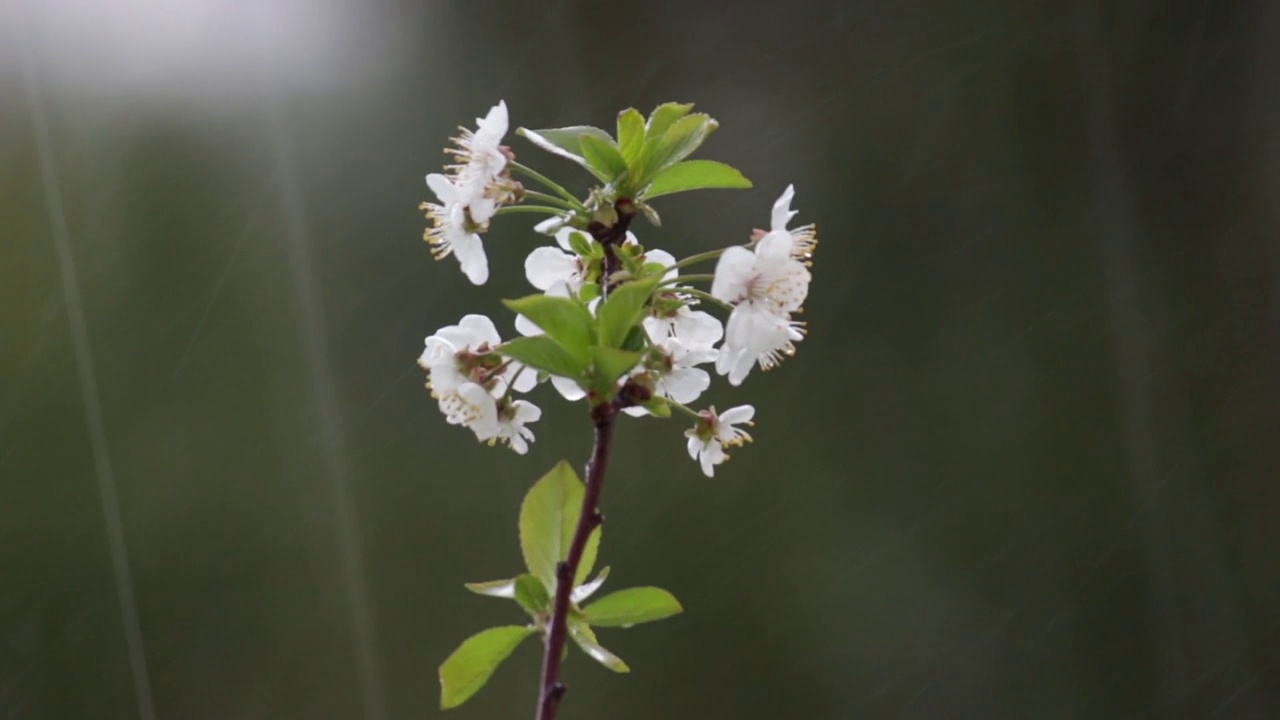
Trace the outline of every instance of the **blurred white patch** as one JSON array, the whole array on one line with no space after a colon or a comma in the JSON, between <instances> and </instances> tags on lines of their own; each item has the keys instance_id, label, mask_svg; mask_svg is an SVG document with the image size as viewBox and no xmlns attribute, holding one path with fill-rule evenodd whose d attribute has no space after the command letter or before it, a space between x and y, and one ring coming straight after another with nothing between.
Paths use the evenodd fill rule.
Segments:
<instances>
[{"instance_id":1,"label":"blurred white patch","mask_svg":"<svg viewBox=\"0 0 1280 720\"><path fill-rule=\"evenodd\" d=\"M395 22L369 4L348 0L22 0L0 4L0 25L24 35L41 68L41 81L80 96L230 103L253 101L265 78L278 92L321 91L371 80L390 65L390 55L403 48ZM6 56L0 66L0 76L16 73L16 65Z\"/></svg>"}]
</instances>

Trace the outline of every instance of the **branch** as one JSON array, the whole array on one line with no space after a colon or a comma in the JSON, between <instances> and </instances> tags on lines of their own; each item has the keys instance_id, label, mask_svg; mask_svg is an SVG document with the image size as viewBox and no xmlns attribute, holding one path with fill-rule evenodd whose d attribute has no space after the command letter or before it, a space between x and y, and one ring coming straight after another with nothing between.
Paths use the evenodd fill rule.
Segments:
<instances>
[{"instance_id":1,"label":"branch","mask_svg":"<svg viewBox=\"0 0 1280 720\"><path fill-rule=\"evenodd\" d=\"M594 406L590 412L595 430L592 453L586 468L585 490L579 519L565 560L557 564L555 597L546 639L536 720L554 720L561 699L566 689L558 679L567 636L567 623L571 591L590 534L604 522L599 503L610 450L615 419L620 408L629 404L627 396L621 393L616 399ZM594 221L588 229L606 251L601 286L604 296L612 289L607 279L621 267L615 248L625 239L627 228L634 214L634 205L628 200L620 200L615 206L618 219L611 227Z\"/></svg>"}]
</instances>

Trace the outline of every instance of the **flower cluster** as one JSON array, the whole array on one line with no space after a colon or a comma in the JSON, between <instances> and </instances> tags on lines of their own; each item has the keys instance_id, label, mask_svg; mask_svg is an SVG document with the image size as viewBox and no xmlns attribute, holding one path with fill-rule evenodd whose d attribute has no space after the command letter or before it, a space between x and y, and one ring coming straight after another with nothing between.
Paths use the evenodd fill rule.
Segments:
<instances>
[{"instance_id":1,"label":"flower cluster","mask_svg":"<svg viewBox=\"0 0 1280 720\"><path fill-rule=\"evenodd\" d=\"M509 302L518 338L503 344L491 319L472 314L428 337L419 363L430 372L428 385L449 423L468 426L482 442L501 442L523 454L534 436L527 426L540 418L540 408L517 396L547 381L567 401L609 402L626 415L666 417L676 410L692 418L695 426L686 432L688 452L708 477L727 457L726 450L752 441L739 426L750 425L755 408L744 404L722 412L689 408L712 386L710 368L738 387L755 367L768 371L793 353L805 334L804 323L795 320L807 298L817 234L813 224L792 229L794 187L789 185L773 205L769 230L754 230L747 243L679 259L664 250L644 247L628 227L635 207L656 221L649 197L700 187L750 187L731 167L715 184L679 187L664 167L680 168L679 158L655 170L653 160L640 158L619 177L634 180L632 187L606 172L630 161L620 148L661 156L663 135L628 143L624 137L612 144L617 160L606 159L609 135L593 128L564 128L554 131L519 131L534 143L584 165L604 183L581 202L558 185L518 164L502 141L509 125L505 103L500 103L457 140L452 175L428 174L427 183L440 202L422 205L435 226L426 233L437 257L456 255L466 276L476 285L487 281L488 265L480 235L499 210L534 196L556 204L551 207L508 207L502 213L545 210L550 217L534 226L534 233L554 237L554 243L532 249L524 263L525 280L540 294ZM690 106L675 106L684 119L664 117L657 110L641 131L652 134L699 116L687 115ZM510 175L514 168L557 194L527 193ZM714 274L681 274L689 265L718 259ZM707 309L728 311L724 323ZM584 131L575 141L568 132Z\"/></svg>"},{"instance_id":2,"label":"flower cluster","mask_svg":"<svg viewBox=\"0 0 1280 720\"><path fill-rule=\"evenodd\" d=\"M480 234L488 229L489 222L499 208L518 199L522 188L512 180L507 165L509 159L513 159L509 149L500 144L510 124L505 102L500 102L483 118L478 119L476 132L460 127L461 135L453 139L456 147L445 150L458 161L445 169L452 171L451 175L434 173L426 176L426 183L438 199L439 203L423 202L420 207L434 225L423 236L432 246L437 260L454 254L466 276L473 284L484 284L488 277L488 264Z\"/></svg>"}]
</instances>

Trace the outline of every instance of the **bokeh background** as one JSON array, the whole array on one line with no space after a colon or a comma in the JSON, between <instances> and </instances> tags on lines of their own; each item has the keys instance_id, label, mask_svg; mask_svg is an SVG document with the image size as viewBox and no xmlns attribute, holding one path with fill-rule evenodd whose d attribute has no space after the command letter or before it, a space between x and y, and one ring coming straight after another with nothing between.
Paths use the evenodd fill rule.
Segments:
<instances>
[{"instance_id":1,"label":"bokeh background","mask_svg":"<svg viewBox=\"0 0 1280 720\"><path fill-rule=\"evenodd\" d=\"M606 489L608 586L661 584L683 600L687 612L669 622L600 635L635 671L621 677L571 655L563 718L1280 718L1280 7L1274 3L1056 2L472 2L15 0L0 12L0 717L8 719L439 718L436 666L470 632L522 618L513 605L469 595L461 583L510 576L519 566L514 518L526 487L562 456L581 463L590 443L586 416L544 388L537 442L527 457L483 446L439 416L415 363L425 336L471 311L489 312L511 333L498 299L527 293L521 260L539 241L521 215L503 219L486 239L494 277L473 288L452 261L432 262L417 208L449 134L505 98L515 125L611 124L618 109L690 100L722 122L701 155L741 166L757 187L661 200L664 227L636 226L641 241L682 255L743 241L787 183L796 183L799 219L821 228L806 338L794 360L735 389L718 383L711 402L757 406L756 441L708 481L684 453L681 421L625 422ZM454 718L532 716L538 653L530 642ZM522 159L584 191L588 176L512 137Z\"/></svg>"}]
</instances>

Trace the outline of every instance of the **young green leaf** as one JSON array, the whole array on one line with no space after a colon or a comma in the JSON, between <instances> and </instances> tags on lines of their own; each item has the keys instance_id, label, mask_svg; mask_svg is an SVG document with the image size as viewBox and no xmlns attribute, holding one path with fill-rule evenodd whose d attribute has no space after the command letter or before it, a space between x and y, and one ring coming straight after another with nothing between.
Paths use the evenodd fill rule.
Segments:
<instances>
[{"instance_id":1,"label":"young green leaf","mask_svg":"<svg viewBox=\"0 0 1280 720\"><path fill-rule=\"evenodd\" d=\"M523 315L540 328L579 362L585 362L589 357L589 349L594 339L594 319L585 307L574 299L535 294L513 300L503 300L504 304L513 311Z\"/></svg>"},{"instance_id":2,"label":"young green leaf","mask_svg":"<svg viewBox=\"0 0 1280 720\"><path fill-rule=\"evenodd\" d=\"M597 172L586 159L581 144L581 138L586 134L612 145L613 139L606 131L590 126L571 126L567 127L538 130L530 130L526 128L519 128L516 132L542 149L573 161L590 171L603 182L608 182L609 178Z\"/></svg>"},{"instance_id":3,"label":"young green leaf","mask_svg":"<svg viewBox=\"0 0 1280 720\"><path fill-rule=\"evenodd\" d=\"M467 589L478 594L494 597L511 599L515 597L515 589L516 579L507 579L464 584Z\"/></svg>"},{"instance_id":4,"label":"young green leaf","mask_svg":"<svg viewBox=\"0 0 1280 720\"><path fill-rule=\"evenodd\" d=\"M608 393L618 379L635 368L640 362L643 356L641 353L603 346L595 346L590 349L594 360L595 375L593 381L593 386L596 391L603 394Z\"/></svg>"},{"instance_id":5,"label":"young green leaf","mask_svg":"<svg viewBox=\"0 0 1280 720\"><path fill-rule=\"evenodd\" d=\"M638 161L644 146L645 130L645 119L636 109L630 108L620 113L617 122L618 149L628 167L635 168L639 166Z\"/></svg>"},{"instance_id":6,"label":"young green leaf","mask_svg":"<svg viewBox=\"0 0 1280 720\"><path fill-rule=\"evenodd\" d=\"M642 325L635 325L628 334L622 345L623 350L635 352L642 352L645 350L648 336Z\"/></svg>"},{"instance_id":7,"label":"young green leaf","mask_svg":"<svg viewBox=\"0 0 1280 720\"><path fill-rule=\"evenodd\" d=\"M667 618L682 612L682 607L673 595L667 591L656 587L636 587L617 591L605 596L583 608L583 613L590 624L602 627L629 627L633 625Z\"/></svg>"},{"instance_id":8,"label":"young green leaf","mask_svg":"<svg viewBox=\"0 0 1280 720\"><path fill-rule=\"evenodd\" d=\"M583 135L580 139L584 157L599 176L603 175L611 182L622 176L627 171L627 165L619 151L612 143L608 143L590 135Z\"/></svg>"},{"instance_id":9,"label":"young green leaf","mask_svg":"<svg viewBox=\"0 0 1280 720\"><path fill-rule=\"evenodd\" d=\"M609 567L605 566L595 578L589 582L585 583L577 583L571 593L570 599L572 603L577 604L589 597L602 585L607 578L609 573Z\"/></svg>"},{"instance_id":10,"label":"young green leaf","mask_svg":"<svg viewBox=\"0 0 1280 720\"><path fill-rule=\"evenodd\" d=\"M526 637L534 633L534 628L522 626L501 626L487 629L465 640L440 666L438 672L442 690L440 708L447 709L459 706L471 697L485 684L496 669Z\"/></svg>"},{"instance_id":11,"label":"young green leaf","mask_svg":"<svg viewBox=\"0 0 1280 720\"><path fill-rule=\"evenodd\" d=\"M645 180L652 178L668 167L682 160L698 148L718 126L717 122L705 114L700 113L683 117L671 125L661 137L646 139L649 152L644 174Z\"/></svg>"},{"instance_id":12,"label":"young green leaf","mask_svg":"<svg viewBox=\"0 0 1280 720\"><path fill-rule=\"evenodd\" d=\"M591 573L597 559L598 551L602 536L602 526L598 525L588 537L574 581L575 588L581 585ZM607 575L607 568L601 573Z\"/></svg>"},{"instance_id":13,"label":"young green leaf","mask_svg":"<svg viewBox=\"0 0 1280 720\"><path fill-rule=\"evenodd\" d=\"M661 278L656 277L627 282L614 289L598 309L599 331L598 335L600 344L609 347L620 348L633 327L643 318L645 306Z\"/></svg>"},{"instance_id":14,"label":"young green leaf","mask_svg":"<svg viewBox=\"0 0 1280 720\"><path fill-rule=\"evenodd\" d=\"M686 115L692 110L693 104L668 102L657 107L650 115L646 124L646 134L648 138L656 138L664 134L672 124Z\"/></svg>"},{"instance_id":15,"label":"young green leaf","mask_svg":"<svg viewBox=\"0 0 1280 720\"><path fill-rule=\"evenodd\" d=\"M520 576L515 580L514 599L524 608L530 612L535 614L543 611L549 607L551 600L546 587L539 578L531 574L525 574Z\"/></svg>"},{"instance_id":16,"label":"young green leaf","mask_svg":"<svg viewBox=\"0 0 1280 720\"><path fill-rule=\"evenodd\" d=\"M553 590L556 586L556 565L567 557L569 546L580 515L584 488L576 473L567 462L561 461L537 482L526 495L520 509L519 530L521 549L529 572L541 579L546 587Z\"/></svg>"},{"instance_id":17,"label":"young green leaf","mask_svg":"<svg viewBox=\"0 0 1280 720\"><path fill-rule=\"evenodd\" d=\"M569 625L569 634L578 646L592 658L612 671L619 673L629 673L630 669L624 661L600 645L590 626L579 621L571 621Z\"/></svg>"},{"instance_id":18,"label":"young green leaf","mask_svg":"<svg viewBox=\"0 0 1280 720\"><path fill-rule=\"evenodd\" d=\"M545 336L518 337L498 347L499 352L537 370L542 370L551 374L577 380L581 377L587 368L587 362L574 356L552 338Z\"/></svg>"},{"instance_id":19,"label":"young green leaf","mask_svg":"<svg viewBox=\"0 0 1280 720\"><path fill-rule=\"evenodd\" d=\"M643 198L650 199L664 195L700 189L743 189L752 187L752 183L736 169L726 164L710 160L687 160L670 166L655 175L647 189L643 194Z\"/></svg>"}]
</instances>

